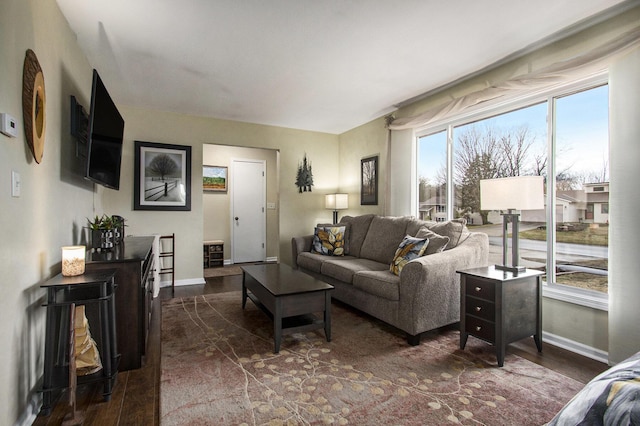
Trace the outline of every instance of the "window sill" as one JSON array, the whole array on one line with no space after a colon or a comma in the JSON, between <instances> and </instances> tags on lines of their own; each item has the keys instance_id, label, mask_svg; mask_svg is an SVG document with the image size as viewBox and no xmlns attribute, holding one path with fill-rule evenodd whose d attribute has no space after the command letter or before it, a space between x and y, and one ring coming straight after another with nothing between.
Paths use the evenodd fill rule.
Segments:
<instances>
[{"instance_id":1,"label":"window sill","mask_svg":"<svg viewBox=\"0 0 640 426\"><path fill-rule=\"evenodd\" d=\"M606 311L608 312L608 295L603 293L557 284L545 284L542 289L543 297L545 297L596 309Z\"/></svg>"}]
</instances>

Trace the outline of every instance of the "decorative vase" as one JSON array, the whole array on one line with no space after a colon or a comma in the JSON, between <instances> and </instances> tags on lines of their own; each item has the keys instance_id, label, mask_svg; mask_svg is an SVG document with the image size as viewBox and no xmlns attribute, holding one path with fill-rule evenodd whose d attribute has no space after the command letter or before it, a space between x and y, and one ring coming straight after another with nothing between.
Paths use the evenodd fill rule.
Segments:
<instances>
[{"instance_id":1,"label":"decorative vase","mask_svg":"<svg viewBox=\"0 0 640 426\"><path fill-rule=\"evenodd\" d=\"M114 247L114 233L113 229L100 229L96 230L92 230L92 248L99 249L108 250Z\"/></svg>"},{"instance_id":2,"label":"decorative vase","mask_svg":"<svg viewBox=\"0 0 640 426\"><path fill-rule=\"evenodd\" d=\"M114 223L113 234L113 245L117 245L121 244L124 238L125 219L121 216L113 215L112 218Z\"/></svg>"}]
</instances>

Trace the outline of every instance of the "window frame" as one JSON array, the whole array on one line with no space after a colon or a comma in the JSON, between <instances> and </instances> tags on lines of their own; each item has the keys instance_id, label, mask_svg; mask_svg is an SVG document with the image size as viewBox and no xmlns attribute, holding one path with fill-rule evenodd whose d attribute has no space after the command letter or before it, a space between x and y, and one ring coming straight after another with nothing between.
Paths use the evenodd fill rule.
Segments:
<instances>
[{"instance_id":1,"label":"window frame","mask_svg":"<svg viewBox=\"0 0 640 426\"><path fill-rule=\"evenodd\" d=\"M453 117L433 122L426 126L415 129L414 135L416 148L413 153L414 158L413 163L417 165L417 148L420 138L440 132L446 132L447 148L447 202L446 209L447 219L452 219L454 209L453 186L453 128L545 102L547 103L547 117L554 117L551 120L547 119L547 142L549 170L555 170L555 100L567 96L604 85L608 85L608 70L587 77L562 84L555 85L535 93L515 97L506 101L488 102L486 106L474 109L468 112L463 112ZM542 296L599 310L608 311L609 301L608 293L601 293L561 284L544 282ZM555 173L548 173L548 187L554 189L546 194L547 211L546 216L547 224L555 222L555 211L556 207L555 192ZM553 225L547 239L547 270L555 264L556 258L555 254L556 238L555 228ZM416 199L415 213L418 213L418 200ZM412 178L417 186L417 175Z\"/></svg>"}]
</instances>

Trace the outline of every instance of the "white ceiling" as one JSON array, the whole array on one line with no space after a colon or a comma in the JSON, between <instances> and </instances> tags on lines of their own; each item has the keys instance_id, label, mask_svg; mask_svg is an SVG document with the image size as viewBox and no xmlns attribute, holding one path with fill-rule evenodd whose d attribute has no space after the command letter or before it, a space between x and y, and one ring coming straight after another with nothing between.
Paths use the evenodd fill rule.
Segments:
<instances>
[{"instance_id":1,"label":"white ceiling","mask_svg":"<svg viewBox=\"0 0 640 426\"><path fill-rule=\"evenodd\" d=\"M396 110L395 105L475 72L617 4L621 0L237 0L57 0L91 65L98 70L116 104L338 134Z\"/></svg>"}]
</instances>

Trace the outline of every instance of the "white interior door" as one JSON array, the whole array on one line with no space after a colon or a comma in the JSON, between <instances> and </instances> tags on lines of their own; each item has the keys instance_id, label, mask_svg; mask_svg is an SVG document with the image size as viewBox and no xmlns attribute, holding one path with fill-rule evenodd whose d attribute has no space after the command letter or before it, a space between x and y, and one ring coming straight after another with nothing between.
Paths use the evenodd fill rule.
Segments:
<instances>
[{"instance_id":1,"label":"white interior door","mask_svg":"<svg viewBox=\"0 0 640 426\"><path fill-rule=\"evenodd\" d=\"M232 178L230 183L232 192L231 214L232 232L232 255L233 263L264 261L266 254L266 215L265 211L266 193L265 162L260 160L232 160Z\"/></svg>"}]
</instances>

